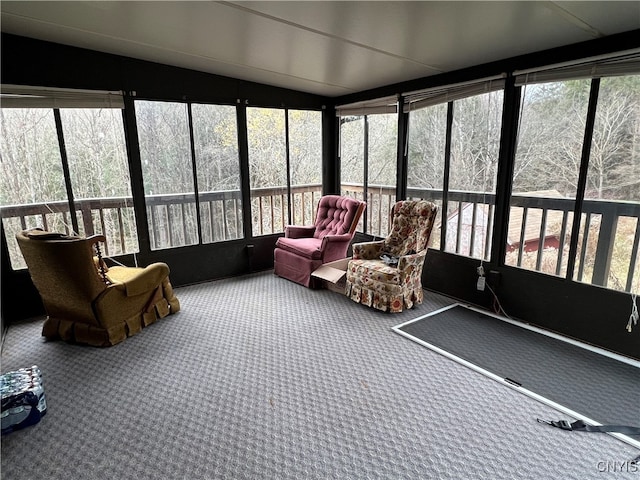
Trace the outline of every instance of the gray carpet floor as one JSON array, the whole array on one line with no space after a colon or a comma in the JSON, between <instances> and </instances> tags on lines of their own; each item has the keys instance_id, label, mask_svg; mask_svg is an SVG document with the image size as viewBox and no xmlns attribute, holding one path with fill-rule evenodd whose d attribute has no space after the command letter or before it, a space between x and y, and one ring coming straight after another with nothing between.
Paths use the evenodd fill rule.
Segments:
<instances>
[{"instance_id":1,"label":"gray carpet floor","mask_svg":"<svg viewBox=\"0 0 640 480\"><path fill-rule=\"evenodd\" d=\"M569 479L638 478L640 470L630 462L640 451L609 435L563 431L537 423L534 418L566 418L559 412L394 333L390 328L455 301L427 291L424 305L397 315L376 312L328 290L312 291L266 272L176 289L183 309L114 347L103 349L44 341L40 335L42 318L11 325L2 350L2 372L37 364L43 373L49 413L38 424L2 437L2 479L413 479Z\"/></svg>"}]
</instances>

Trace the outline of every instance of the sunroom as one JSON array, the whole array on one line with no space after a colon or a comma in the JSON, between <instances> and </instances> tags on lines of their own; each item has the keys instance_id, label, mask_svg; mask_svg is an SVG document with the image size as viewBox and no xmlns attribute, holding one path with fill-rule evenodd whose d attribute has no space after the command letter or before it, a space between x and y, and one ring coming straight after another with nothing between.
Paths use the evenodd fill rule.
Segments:
<instances>
[{"instance_id":1,"label":"sunroom","mask_svg":"<svg viewBox=\"0 0 640 480\"><path fill-rule=\"evenodd\" d=\"M272 274L274 245L287 225L312 224L319 199L328 193L355 197L368 203L353 242L384 238L389 232L391 207L400 199L426 199L440 207L421 278L425 291L513 319L634 361L640 360L640 326L633 322L640 285L640 8L635 2L592 2L584 7L567 2L149 2L18 2L3 2L1 127L2 309L3 340L7 330L43 315L43 308L15 241L15 233L33 227L85 236L105 234L105 255L126 266L166 262L178 295L223 282ZM458 47L441 46L452 59L446 63L420 43L443 37L453 45L457 35L467 43ZM326 295L328 311L337 294L286 284L287 296ZM144 31L149 7L169 39ZM452 23L428 35L410 21L420 18L436 29L436 17ZM210 50L207 57L201 44L224 42L229 34L229 48ZM479 266L485 274L488 288L479 288ZM344 478L359 478L351 464ZM175 26L178 18L199 28ZM414 47L399 45L400 39L415 41ZM387 315L383 325L401 324ZM495 28L496 34L472 37ZM320 43L328 60L318 57ZM360 72L358 83L347 76ZM343 78L331 71L345 68ZM513 40L513 48L497 48Z\"/></svg>"}]
</instances>

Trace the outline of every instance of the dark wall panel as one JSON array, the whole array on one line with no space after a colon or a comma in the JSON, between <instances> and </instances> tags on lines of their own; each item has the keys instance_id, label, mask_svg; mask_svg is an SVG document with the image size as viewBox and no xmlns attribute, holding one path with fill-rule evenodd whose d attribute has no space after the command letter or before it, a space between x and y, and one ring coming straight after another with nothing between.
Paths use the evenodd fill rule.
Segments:
<instances>
[{"instance_id":1,"label":"dark wall panel","mask_svg":"<svg viewBox=\"0 0 640 480\"><path fill-rule=\"evenodd\" d=\"M16 271L12 270L9 258L7 243L9 241L15 241L15 238L5 239L4 230L0 221L1 261L2 271L0 277L0 315L2 326L2 332L4 335L4 328L13 319L18 319L34 317L42 314L44 310L41 299L26 270Z\"/></svg>"},{"instance_id":2,"label":"dark wall panel","mask_svg":"<svg viewBox=\"0 0 640 480\"><path fill-rule=\"evenodd\" d=\"M248 259L247 250L244 242L231 242L225 243L201 245L154 251L149 254L139 256L139 261L143 266L155 262L164 262L170 267L172 284L176 286L195 283L238 275L248 272Z\"/></svg>"}]
</instances>

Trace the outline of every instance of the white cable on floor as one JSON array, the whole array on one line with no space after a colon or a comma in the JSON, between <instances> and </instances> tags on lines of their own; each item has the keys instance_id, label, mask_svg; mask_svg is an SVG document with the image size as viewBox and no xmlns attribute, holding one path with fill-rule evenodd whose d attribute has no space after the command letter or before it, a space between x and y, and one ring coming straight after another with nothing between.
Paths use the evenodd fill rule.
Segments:
<instances>
[{"instance_id":1,"label":"white cable on floor","mask_svg":"<svg viewBox=\"0 0 640 480\"><path fill-rule=\"evenodd\" d=\"M640 316L638 311L638 307L636 302L637 296L636 294L632 294L632 310L626 328L627 331L630 332L632 331L632 326L637 324Z\"/></svg>"}]
</instances>

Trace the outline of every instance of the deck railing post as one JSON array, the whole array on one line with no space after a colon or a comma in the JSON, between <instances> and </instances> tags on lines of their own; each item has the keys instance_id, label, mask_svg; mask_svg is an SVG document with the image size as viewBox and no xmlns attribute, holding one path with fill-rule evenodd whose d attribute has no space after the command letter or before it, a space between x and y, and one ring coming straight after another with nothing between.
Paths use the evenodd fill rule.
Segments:
<instances>
[{"instance_id":1,"label":"deck railing post","mask_svg":"<svg viewBox=\"0 0 640 480\"><path fill-rule=\"evenodd\" d=\"M596 285L607 286L613 252L614 242L616 236L617 224L617 215L612 214L602 214L601 218L593 270L593 274L591 283Z\"/></svg>"}]
</instances>

